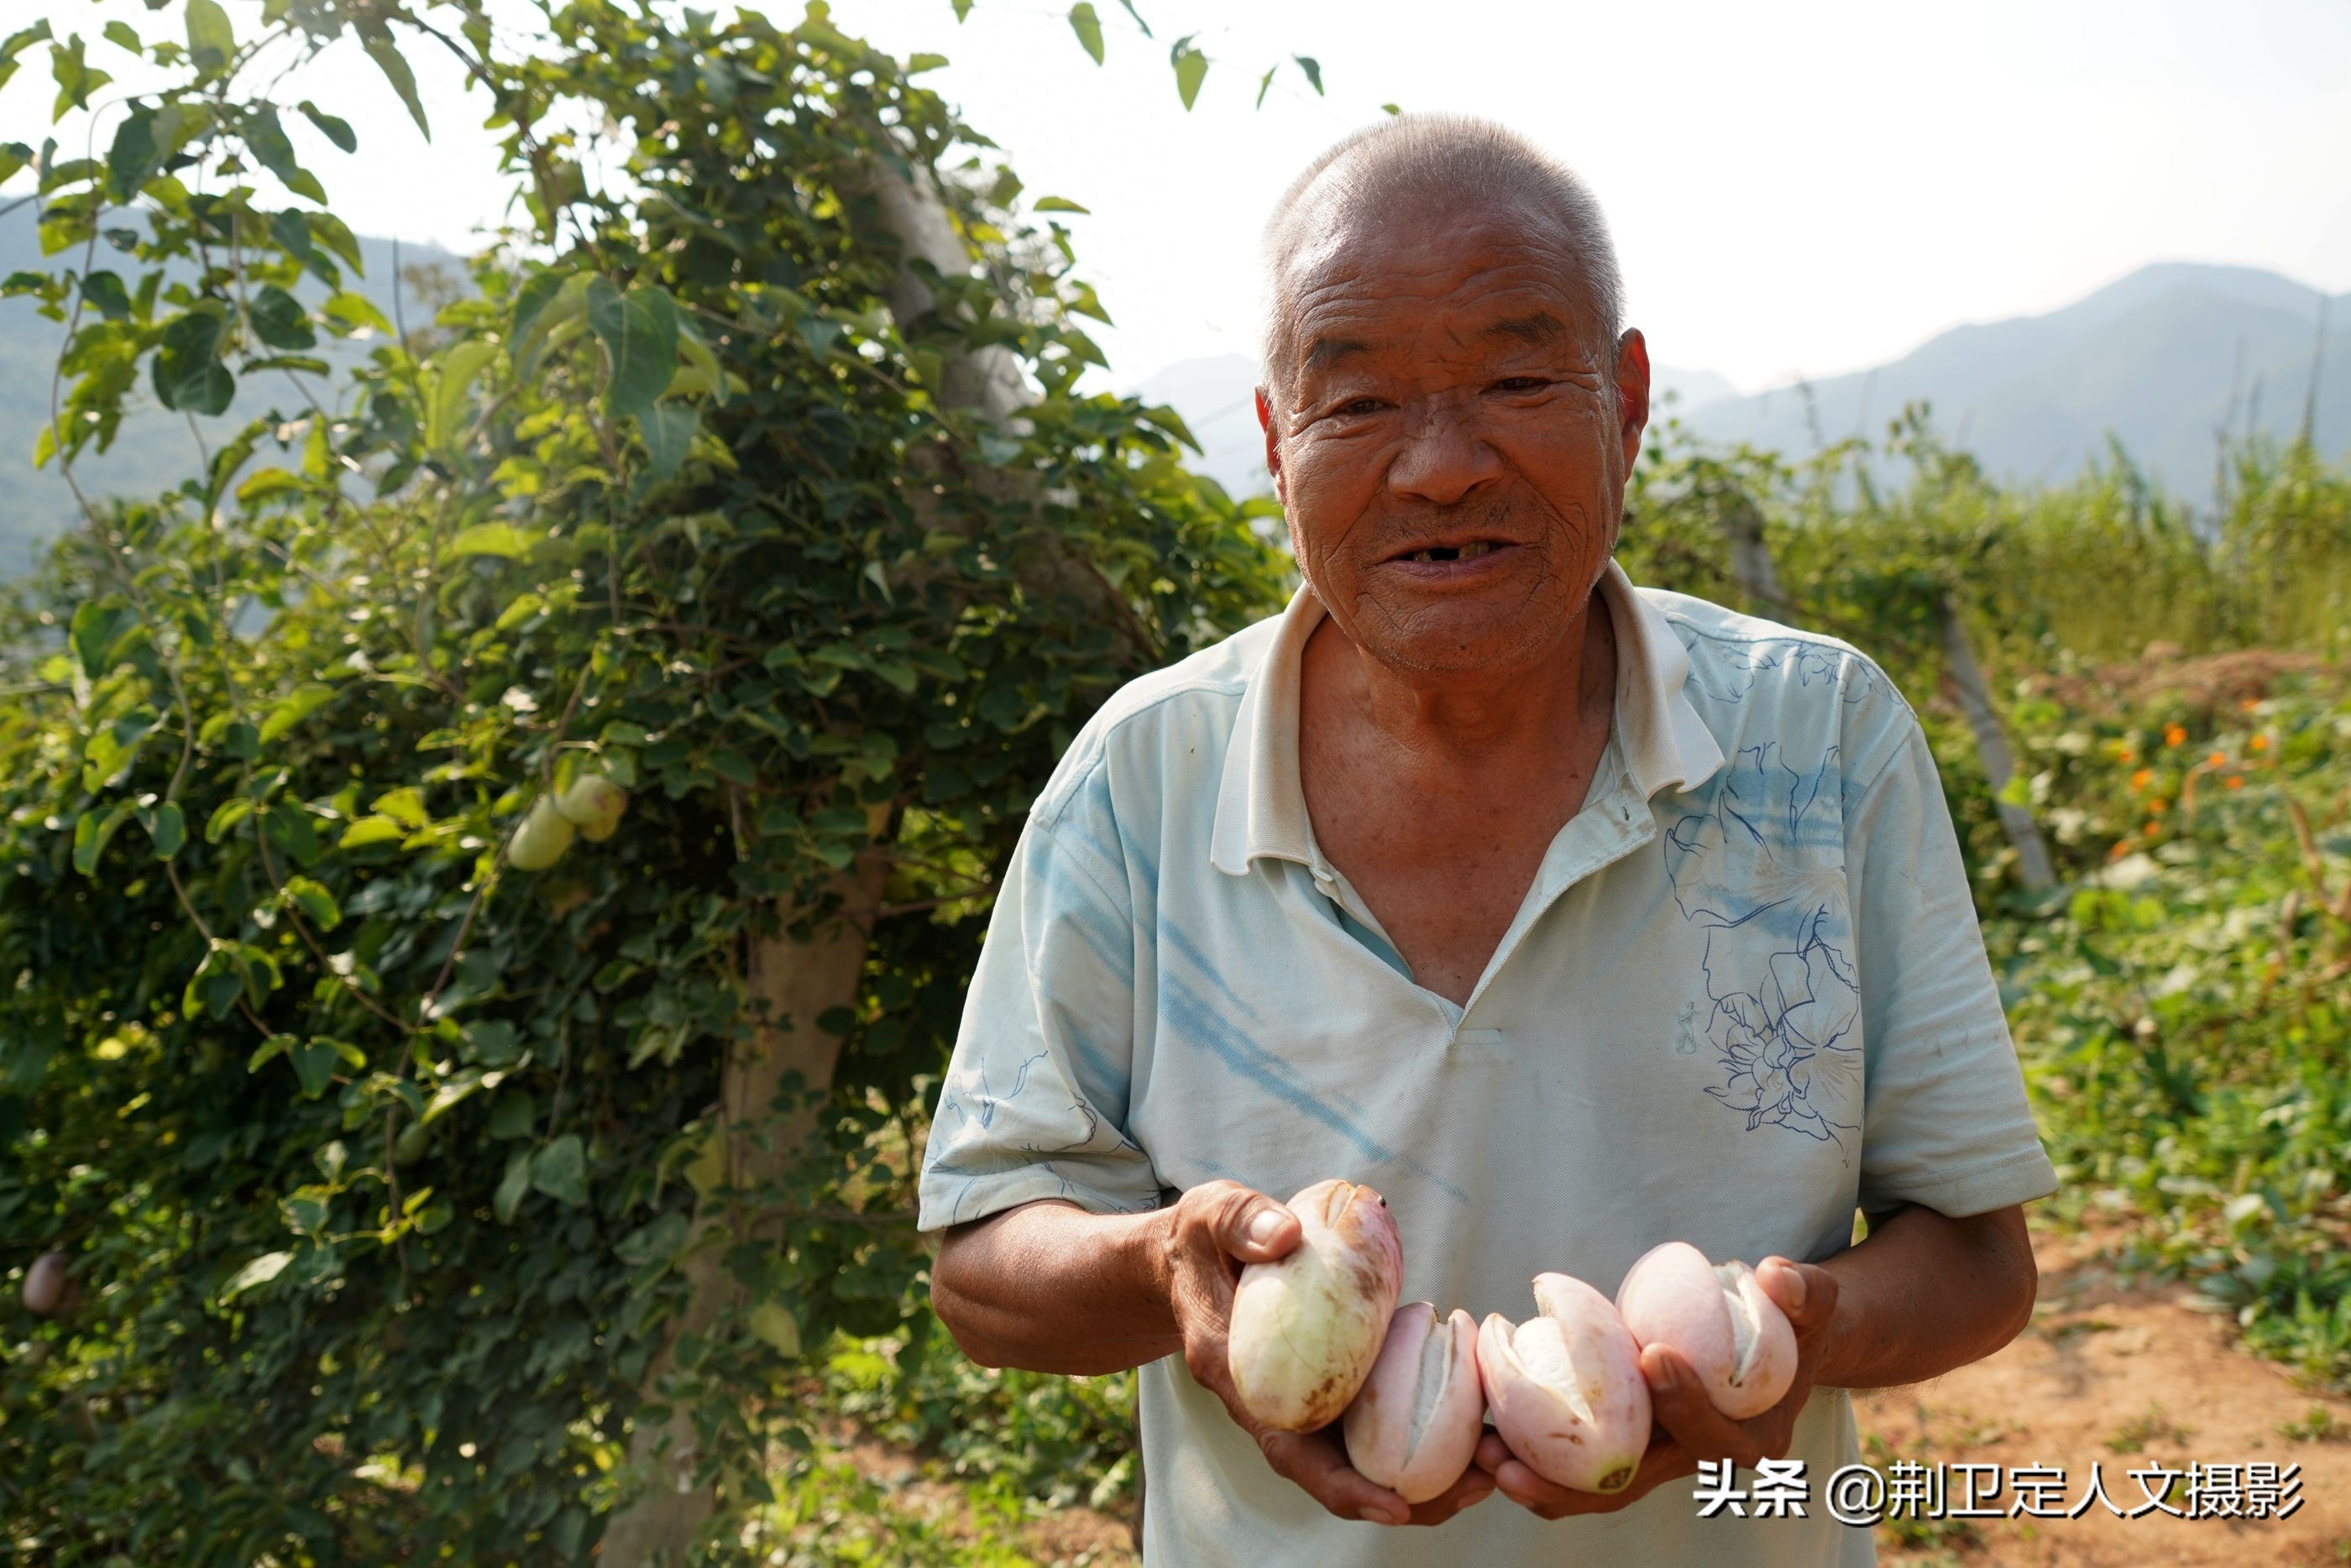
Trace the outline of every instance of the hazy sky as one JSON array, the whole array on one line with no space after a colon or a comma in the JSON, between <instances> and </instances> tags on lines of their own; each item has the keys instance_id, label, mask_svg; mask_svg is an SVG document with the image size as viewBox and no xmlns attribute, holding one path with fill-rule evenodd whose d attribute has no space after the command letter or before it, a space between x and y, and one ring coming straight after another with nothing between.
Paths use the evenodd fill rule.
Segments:
<instances>
[{"instance_id":1,"label":"hazy sky","mask_svg":"<svg viewBox=\"0 0 2351 1568\"><path fill-rule=\"evenodd\" d=\"M1078 48L1060 4L979 0L960 27L946 0L837 0L835 22L898 52L944 52L954 63L926 78L1009 152L1031 195L1061 194L1092 209L1073 222L1082 261L1119 325L1102 336L1122 385L1183 358L1251 348L1255 306L1254 238L1270 202L1304 161L1388 103L1499 117L1557 151L1591 181L1612 216L1637 323L1659 362L1721 370L1744 389L1878 363L1951 325L2055 307L2150 260L2183 259L2258 265L2336 292L2351 287L2351 6L2343 0L2031 0L1966 6L1689 0L1668 5L1418 0L1136 0L1159 37L1144 39L1113 0L1096 0L1109 38L1109 66L1098 69ZM295 128L354 227L459 246L500 207L476 97L418 52L436 137L424 144L370 64L345 44L298 86L360 128L364 172ZM0 140L40 140L51 84L37 57L0 97ZM1166 56L1173 36L1196 30L1214 63L1194 113L1178 105ZM1286 68L1260 110L1250 109L1260 70L1295 52L1320 58L1330 96L1318 99ZM120 15L152 34L165 20L126 0L84 5L51 5L59 31ZM129 80L132 61L93 37L92 59ZM241 26L257 7L231 0Z\"/></svg>"}]
</instances>

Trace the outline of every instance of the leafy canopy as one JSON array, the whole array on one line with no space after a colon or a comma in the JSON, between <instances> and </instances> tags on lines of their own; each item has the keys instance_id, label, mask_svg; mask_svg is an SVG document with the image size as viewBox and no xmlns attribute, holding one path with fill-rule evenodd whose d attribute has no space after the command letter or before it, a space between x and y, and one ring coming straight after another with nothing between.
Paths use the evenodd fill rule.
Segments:
<instances>
[{"instance_id":1,"label":"leafy canopy","mask_svg":"<svg viewBox=\"0 0 2351 1568\"><path fill-rule=\"evenodd\" d=\"M730 1503L757 1504L802 1344L898 1329L923 1259L911 1231L911 1168L989 893L1027 805L1076 726L1114 685L1264 613L1280 580L1251 514L1183 470L1176 416L1075 385L1100 358L1066 229L1021 217L1009 169L897 61L837 32L820 4L796 26L622 0L537 5L521 47L475 4L270 0L250 37L210 0L188 0L165 33L106 35L165 69L164 90L109 101L88 41L36 24L0 47L13 67L48 52L61 113L99 110L103 156L12 145L5 157L37 165L45 269L7 279L65 329L59 401L40 455L65 469L112 440L134 395L205 420L245 385L277 389L270 416L211 434L208 463L169 494L89 505L19 632L31 652L0 728L0 1268L66 1251L84 1303L0 1367L0 1462L12 1532L41 1561L581 1561L633 1479L621 1461L652 1356L665 1345ZM352 288L359 249L328 202L353 132L319 106L272 101L275 72L321 47L362 47L423 124L410 57L453 53L491 98L525 223L477 261L463 296L404 333ZM716 1152L721 1068L762 1038L747 976L756 950L831 920L841 872L878 857L887 869L861 980L814 1027L841 1045L811 1146L778 1182L741 1187ZM534 805L591 772L632 792L618 832L526 874L501 853ZM765 1217L723 1260L740 1308L672 1343L697 1201ZM966 266L909 261L883 207L890 182L940 190ZM1032 397L1016 420L979 418L948 387L987 356L1008 357Z\"/></svg>"}]
</instances>

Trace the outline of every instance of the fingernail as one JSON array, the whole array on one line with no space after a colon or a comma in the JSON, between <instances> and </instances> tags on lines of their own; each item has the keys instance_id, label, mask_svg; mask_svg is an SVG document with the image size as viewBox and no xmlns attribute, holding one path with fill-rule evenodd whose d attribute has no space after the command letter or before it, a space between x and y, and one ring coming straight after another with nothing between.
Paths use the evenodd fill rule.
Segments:
<instances>
[{"instance_id":1,"label":"fingernail","mask_svg":"<svg viewBox=\"0 0 2351 1568\"><path fill-rule=\"evenodd\" d=\"M1677 1360L1662 1356L1656 1365L1657 1374L1654 1380L1655 1386L1665 1390L1678 1389L1681 1386L1681 1376Z\"/></svg>"},{"instance_id":2,"label":"fingernail","mask_svg":"<svg viewBox=\"0 0 2351 1568\"><path fill-rule=\"evenodd\" d=\"M1270 1244L1280 1228L1281 1217L1277 1210L1266 1208L1259 1210L1249 1222L1246 1232L1248 1241L1253 1244L1262 1246Z\"/></svg>"},{"instance_id":3,"label":"fingernail","mask_svg":"<svg viewBox=\"0 0 2351 1568\"><path fill-rule=\"evenodd\" d=\"M1808 1289L1806 1278L1800 1269L1791 1266L1781 1270L1782 1279L1788 1282L1790 1299L1787 1304L1788 1310L1801 1310L1804 1304Z\"/></svg>"},{"instance_id":4,"label":"fingernail","mask_svg":"<svg viewBox=\"0 0 2351 1568\"><path fill-rule=\"evenodd\" d=\"M1389 1511L1374 1506L1368 1506L1361 1511L1360 1517L1365 1521L1380 1525L1395 1526L1402 1524L1404 1521Z\"/></svg>"}]
</instances>

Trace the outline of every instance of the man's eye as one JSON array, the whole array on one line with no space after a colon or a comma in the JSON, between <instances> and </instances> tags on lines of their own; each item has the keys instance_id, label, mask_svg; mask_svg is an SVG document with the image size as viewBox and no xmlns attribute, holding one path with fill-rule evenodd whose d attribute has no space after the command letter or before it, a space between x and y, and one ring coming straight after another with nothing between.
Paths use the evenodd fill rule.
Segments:
<instances>
[{"instance_id":1,"label":"man's eye","mask_svg":"<svg viewBox=\"0 0 2351 1568\"><path fill-rule=\"evenodd\" d=\"M1367 396L1352 400L1335 408L1332 411L1335 415L1347 416L1364 415L1377 411L1383 405L1378 399Z\"/></svg>"},{"instance_id":2,"label":"man's eye","mask_svg":"<svg viewBox=\"0 0 2351 1568\"><path fill-rule=\"evenodd\" d=\"M1549 384L1543 378L1531 376L1520 376L1502 379L1492 384L1491 389L1505 392L1523 392L1538 389Z\"/></svg>"}]
</instances>

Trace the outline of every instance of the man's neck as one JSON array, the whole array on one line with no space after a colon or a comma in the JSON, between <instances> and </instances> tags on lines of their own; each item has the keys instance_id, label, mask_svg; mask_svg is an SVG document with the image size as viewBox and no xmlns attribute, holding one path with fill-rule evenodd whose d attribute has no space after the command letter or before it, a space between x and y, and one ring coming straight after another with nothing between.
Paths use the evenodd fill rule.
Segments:
<instances>
[{"instance_id":1,"label":"man's neck","mask_svg":"<svg viewBox=\"0 0 2351 1568\"><path fill-rule=\"evenodd\" d=\"M1301 784L1318 846L1360 896L1419 985L1465 1006L1535 877L1549 845L1583 805L1607 742L1614 713L1615 646L1607 609L1595 593L1547 655L1470 680L1440 680L1383 669L1327 621L1309 639L1301 672Z\"/></svg>"},{"instance_id":2,"label":"man's neck","mask_svg":"<svg viewBox=\"0 0 2351 1568\"><path fill-rule=\"evenodd\" d=\"M1324 713L1368 732L1366 738L1412 773L1429 770L1428 785L1450 781L1463 786L1508 783L1522 768L1542 769L1596 726L1604 732L1614 711L1616 664L1614 628L1604 597L1596 585L1581 613L1531 658L1505 670L1433 672L1395 670L1372 658L1326 618L1303 649L1301 698Z\"/></svg>"}]
</instances>

